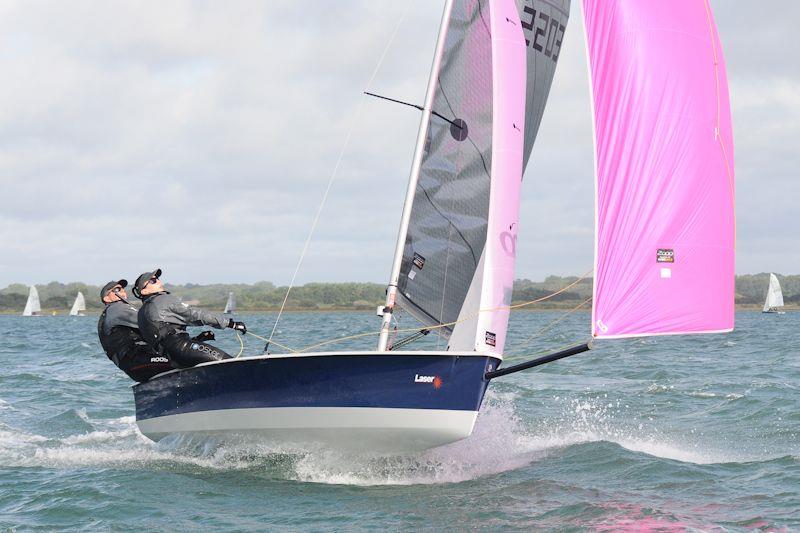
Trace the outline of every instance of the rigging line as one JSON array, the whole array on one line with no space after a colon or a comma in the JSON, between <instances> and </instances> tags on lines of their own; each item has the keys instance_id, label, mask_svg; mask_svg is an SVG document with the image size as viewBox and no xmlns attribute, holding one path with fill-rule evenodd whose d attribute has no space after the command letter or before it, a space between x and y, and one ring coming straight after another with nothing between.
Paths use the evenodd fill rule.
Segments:
<instances>
[{"instance_id":1,"label":"rigging line","mask_svg":"<svg viewBox=\"0 0 800 533\"><path fill-rule=\"evenodd\" d=\"M235 332L236 336L239 341L240 345L240 349L238 353L235 357L237 359L240 357L244 349L244 343L242 338L238 332L239 331Z\"/></svg>"},{"instance_id":2,"label":"rigging line","mask_svg":"<svg viewBox=\"0 0 800 533\"><path fill-rule=\"evenodd\" d=\"M381 99L411 107L424 112L424 107L416 104L406 102L392 98L365 91L363 94Z\"/></svg>"},{"instance_id":3,"label":"rigging line","mask_svg":"<svg viewBox=\"0 0 800 533\"><path fill-rule=\"evenodd\" d=\"M456 325L456 324L470 320L484 312L488 312L517 309L547 300L556 296L564 292L584 280L594 269L590 269L574 281L566 286L552 293L533 300L512 305L500 306L478 310L458 320L448 323L426 326L423 327L431 331ZM299 352L305 352L314 348L343 341L356 339L380 334L380 332L372 331L338 338L334 338L307 346L296 351ZM398 334L403 333L419 331L420 327L395 330Z\"/></svg>"},{"instance_id":4,"label":"rigging line","mask_svg":"<svg viewBox=\"0 0 800 533\"><path fill-rule=\"evenodd\" d=\"M338 172L341 163L363 108L365 99L363 94L360 99L336 162L321 201L314 218L289 285L267 342L271 343L278 324L299 271L327 199ZM405 18L413 4L413 0L407 6L397 23L365 87L370 88Z\"/></svg>"},{"instance_id":5,"label":"rigging line","mask_svg":"<svg viewBox=\"0 0 800 533\"><path fill-rule=\"evenodd\" d=\"M270 341L266 338L253 333L247 330L247 334L252 336L258 339L266 342L270 342L270 344L277 346L290 352L291 353L298 353L298 350L293 349L281 344L276 341Z\"/></svg>"},{"instance_id":6,"label":"rigging line","mask_svg":"<svg viewBox=\"0 0 800 533\"><path fill-rule=\"evenodd\" d=\"M422 329L416 333L409 336L395 343L392 347L392 351L396 350L396 349L406 345L419 339L427 335L430 332L426 329ZM438 350L438 344L437 347Z\"/></svg>"},{"instance_id":7,"label":"rigging line","mask_svg":"<svg viewBox=\"0 0 800 533\"><path fill-rule=\"evenodd\" d=\"M513 351L524 347L527 343L536 338L539 337L551 329L557 324L566 319L570 315L591 301L593 297L589 297L578 305L564 313L559 317L548 324L537 332L520 342L503 351L506 352Z\"/></svg>"},{"instance_id":8,"label":"rigging line","mask_svg":"<svg viewBox=\"0 0 800 533\"><path fill-rule=\"evenodd\" d=\"M395 323L395 327L393 332L392 337L387 343L387 351L391 351L393 348L398 336L396 332L399 326L397 321L394 317L394 313L392 319L393 319Z\"/></svg>"},{"instance_id":9,"label":"rigging line","mask_svg":"<svg viewBox=\"0 0 800 533\"><path fill-rule=\"evenodd\" d=\"M426 110L423 106L380 95L373 93L365 91L363 94L385 100L403 105L414 108L421 111ZM431 110L431 114L436 116L447 122L460 130L464 128L460 125L440 114L434 110Z\"/></svg>"},{"instance_id":10,"label":"rigging line","mask_svg":"<svg viewBox=\"0 0 800 533\"><path fill-rule=\"evenodd\" d=\"M719 66L720 60L717 48L717 34L714 30L714 24L711 9L708 0L704 0L704 3L709 31L714 63L716 107L715 132L721 149L727 175L732 202L735 222L736 209L735 198L734 178L721 130L721 94L720 70ZM736 225L734 222L734 251L736 246L736 236L737 230Z\"/></svg>"}]
</instances>

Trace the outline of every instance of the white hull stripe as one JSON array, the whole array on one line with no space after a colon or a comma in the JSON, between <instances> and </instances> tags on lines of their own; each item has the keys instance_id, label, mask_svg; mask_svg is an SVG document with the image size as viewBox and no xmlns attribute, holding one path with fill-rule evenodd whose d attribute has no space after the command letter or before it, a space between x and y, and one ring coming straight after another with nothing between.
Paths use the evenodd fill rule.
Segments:
<instances>
[{"instance_id":1,"label":"white hull stripe","mask_svg":"<svg viewBox=\"0 0 800 533\"><path fill-rule=\"evenodd\" d=\"M226 434L238 436L255 435L274 443L318 441L351 447L378 450L400 449L404 450L425 449L465 438L471 434L477 415L477 411L348 407L282 407L278 408L249 408L207 411L170 415L137 421L140 431L154 441L170 434Z\"/></svg>"}]
</instances>

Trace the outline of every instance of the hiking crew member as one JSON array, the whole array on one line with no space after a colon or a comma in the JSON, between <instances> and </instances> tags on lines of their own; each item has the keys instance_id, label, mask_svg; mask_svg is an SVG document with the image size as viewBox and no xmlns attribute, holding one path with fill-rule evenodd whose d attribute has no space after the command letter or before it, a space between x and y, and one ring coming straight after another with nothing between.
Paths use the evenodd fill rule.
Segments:
<instances>
[{"instance_id":1,"label":"hiking crew member","mask_svg":"<svg viewBox=\"0 0 800 533\"><path fill-rule=\"evenodd\" d=\"M244 322L236 322L220 313L207 311L189 306L178 297L166 291L160 279L161 268L154 271L144 273L138 277L133 289L134 295L143 300L143 305L138 314L138 324L144 338L152 347L168 358L175 368L186 368L205 362L231 358L225 351L201 341L214 339L213 332L204 332L193 340L186 331L186 326L200 326L205 325L221 329L228 327L243 333L247 331Z\"/></svg>"},{"instance_id":2,"label":"hiking crew member","mask_svg":"<svg viewBox=\"0 0 800 533\"><path fill-rule=\"evenodd\" d=\"M155 352L143 338L138 328L137 316L139 311L127 301L126 287L128 281L122 280L108 282L100 291L101 302L107 304L98 321L98 335L102 346L108 357L131 378L138 382L146 381L155 375L173 369L167 359Z\"/></svg>"}]
</instances>

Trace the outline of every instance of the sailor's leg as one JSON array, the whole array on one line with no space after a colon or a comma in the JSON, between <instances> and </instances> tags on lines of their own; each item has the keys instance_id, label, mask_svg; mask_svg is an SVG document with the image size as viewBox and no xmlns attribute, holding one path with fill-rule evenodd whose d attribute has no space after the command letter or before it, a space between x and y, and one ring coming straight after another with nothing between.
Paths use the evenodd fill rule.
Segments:
<instances>
[{"instance_id":1,"label":"sailor's leg","mask_svg":"<svg viewBox=\"0 0 800 533\"><path fill-rule=\"evenodd\" d=\"M173 334L160 341L164 351L169 357L174 366L181 368L191 367L203 362L216 361L231 358L229 354L211 345L200 342L193 341L187 334Z\"/></svg>"},{"instance_id":2,"label":"sailor's leg","mask_svg":"<svg viewBox=\"0 0 800 533\"><path fill-rule=\"evenodd\" d=\"M156 353L153 349L148 346L137 346L135 350L121 360L119 366L130 378L138 382L145 382L155 375L174 369L167 358Z\"/></svg>"}]
</instances>

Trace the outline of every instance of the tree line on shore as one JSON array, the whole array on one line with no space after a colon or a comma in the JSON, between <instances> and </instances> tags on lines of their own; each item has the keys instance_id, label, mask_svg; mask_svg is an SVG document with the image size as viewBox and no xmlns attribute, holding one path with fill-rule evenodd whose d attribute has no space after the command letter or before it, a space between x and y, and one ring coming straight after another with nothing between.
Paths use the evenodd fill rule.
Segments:
<instances>
[{"instance_id":1,"label":"tree line on shore","mask_svg":"<svg viewBox=\"0 0 800 533\"><path fill-rule=\"evenodd\" d=\"M265 311L279 309L288 288L263 281L252 284L200 284L167 285L168 290L180 296L186 301L205 308L222 310L230 292L235 292L238 311ZM292 288L286 308L290 310L329 310L338 309L367 310L384 303L385 284L348 282L344 283L310 283ZM515 280L512 299L516 303L527 302L543 298L572 284L569 288L545 301L532 305L530 309L561 309L574 307L592 296L592 278L549 276L543 281ZM44 285L36 285L43 310L66 312L71 306L79 290L85 294L88 311L100 311L103 306L99 299L99 286L76 282L63 284L55 281ZM736 276L736 304L741 307L755 307L763 304L769 280L768 273ZM21 312L25 305L29 289L26 285L16 283L0 290L0 312ZM800 306L800 275L778 275L786 304L790 306Z\"/></svg>"}]
</instances>

